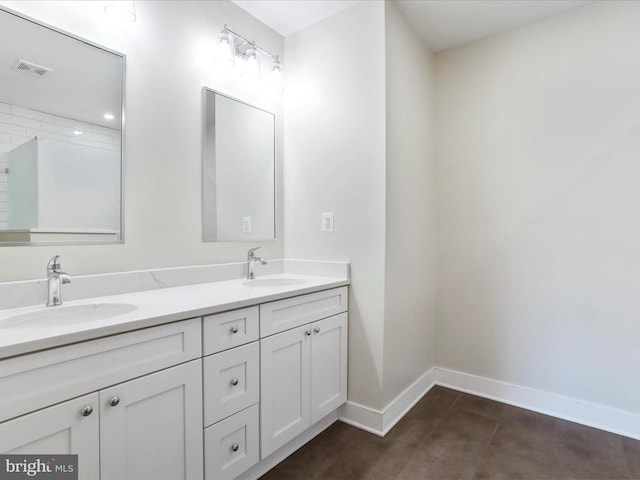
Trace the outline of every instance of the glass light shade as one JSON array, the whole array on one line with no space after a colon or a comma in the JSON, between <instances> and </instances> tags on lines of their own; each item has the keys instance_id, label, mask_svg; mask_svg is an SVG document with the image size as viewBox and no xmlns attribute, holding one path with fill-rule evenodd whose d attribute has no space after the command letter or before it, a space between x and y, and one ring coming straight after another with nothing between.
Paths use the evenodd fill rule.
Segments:
<instances>
[{"instance_id":1,"label":"glass light shade","mask_svg":"<svg viewBox=\"0 0 640 480\"><path fill-rule=\"evenodd\" d=\"M266 84L267 88L275 90L283 90L283 78L282 67L279 61L275 60L272 64L272 70L267 80Z\"/></svg>"},{"instance_id":2,"label":"glass light shade","mask_svg":"<svg viewBox=\"0 0 640 480\"><path fill-rule=\"evenodd\" d=\"M108 4L104 8L105 13L116 22L124 24L127 23L132 23L136 21L136 17L135 6L132 0L118 0Z\"/></svg>"},{"instance_id":3,"label":"glass light shade","mask_svg":"<svg viewBox=\"0 0 640 480\"><path fill-rule=\"evenodd\" d=\"M220 71L229 71L233 67L235 60L233 50L233 39L230 33L223 31L218 34L218 42L214 56L213 62L216 69Z\"/></svg>"},{"instance_id":4,"label":"glass light shade","mask_svg":"<svg viewBox=\"0 0 640 480\"><path fill-rule=\"evenodd\" d=\"M246 50L246 56L241 74L242 77L249 80L256 80L260 79L260 66L259 61L257 57L257 50L251 47Z\"/></svg>"}]
</instances>

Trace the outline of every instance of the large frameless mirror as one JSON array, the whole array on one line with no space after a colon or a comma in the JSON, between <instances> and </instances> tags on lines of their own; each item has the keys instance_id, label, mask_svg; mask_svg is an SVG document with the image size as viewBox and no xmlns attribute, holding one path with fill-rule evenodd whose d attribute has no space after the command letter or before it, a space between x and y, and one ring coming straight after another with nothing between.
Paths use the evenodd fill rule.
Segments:
<instances>
[{"instance_id":1,"label":"large frameless mirror","mask_svg":"<svg viewBox=\"0 0 640 480\"><path fill-rule=\"evenodd\" d=\"M204 116L203 135L203 241L240 241L271 240L275 238L275 115L269 112L219 93L205 87L203 91Z\"/></svg>"},{"instance_id":2,"label":"large frameless mirror","mask_svg":"<svg viewBox=\"0 0 640 480\"><path fill-rule=\"evenodd\" d=\"M0 10L0 245L104 243L122 243L122 196L121 191L124 69L124 56L22 17L4 9Z\"/></svg>"}]
</instances>

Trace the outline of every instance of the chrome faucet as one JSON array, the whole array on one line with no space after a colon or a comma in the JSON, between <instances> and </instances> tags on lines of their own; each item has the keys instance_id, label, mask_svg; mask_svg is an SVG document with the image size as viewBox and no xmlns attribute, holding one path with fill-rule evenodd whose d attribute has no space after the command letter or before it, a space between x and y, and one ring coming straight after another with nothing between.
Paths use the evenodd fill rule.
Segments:
<instances>
[{"instance_id":1,"label":"chrome faucet","mask_svg":"<svg viewBox=\"0 0 640 480\"><path fill-rule=\"evenodd\" d=\"M260 262L261 266L267 264L267 261L263 258L255 256L254 251L262 247L251 248L248 252L247 257L247 267L248 271L246 279L255 279L254 266L256 262Z\"/></svg>"},{"instance_id":2,"label":"chrome faucet","mask_svg":"<svg viewBox=\"0 0 640 480\"><path fill-rule=\"evenodd\" d=\"M61 285L70 283L72 278L66 273L61 271L59 255L57 255L50 259L47 265L47 273L48 295L46 306L49 307L62 305Z\"/></svg>"}]
</instances>

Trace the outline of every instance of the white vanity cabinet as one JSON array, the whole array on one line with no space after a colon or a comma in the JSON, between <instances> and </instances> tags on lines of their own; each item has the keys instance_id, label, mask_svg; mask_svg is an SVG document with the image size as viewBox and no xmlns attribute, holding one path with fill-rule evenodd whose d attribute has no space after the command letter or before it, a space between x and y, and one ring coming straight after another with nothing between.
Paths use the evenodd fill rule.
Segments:
<instances>
[{"instance_id":1,"label":"white vanity cabinet","mask_svg":"<svg viewBox=\"0 0 640 480\"><path fill-rule=\"evenodd\" d=\"M211 480L234 479L244 474L254 479L309 438L299 435L334 412L346 399L347 375L347 286L294 296L198 318L194 318L83 341L0 360L0 453L29 454L78 454L78 473L81 480ZM270 458L266 458L293 439L292 443Z\"/></svg>"},{"instance_id":2,"label":"white vanity cabinet","mask_svg":"<svg viewBox=\"0 0 640 480\"><path fill-rule=\"evenodd\" d=\"M261 404L261 458L265 458L330 413L346 401L347 375L347 344L348 316L346 312L347 304L347 288L343 287L266 304L261 306ZM280 330L274 324L286 330L274 334L270 333ZM310 322L324 315L331 315L326 318ZM265 337L263 332L272 334Z\"/></svg>"},{"instance_id":3,"label":"white vanity cabinet","mask_svg":"<svg viewBox=\"0 0 640 480\"><path fill-rule=\"evenodd\" d=\"M79 478L108 480L177 479L202 479L202 375L200 319L192 319L30 354L0 361L0 453L60 454L67 453L79 454ZM66 401L52 405L62 399Z\"/></svg>"}]
</instances>

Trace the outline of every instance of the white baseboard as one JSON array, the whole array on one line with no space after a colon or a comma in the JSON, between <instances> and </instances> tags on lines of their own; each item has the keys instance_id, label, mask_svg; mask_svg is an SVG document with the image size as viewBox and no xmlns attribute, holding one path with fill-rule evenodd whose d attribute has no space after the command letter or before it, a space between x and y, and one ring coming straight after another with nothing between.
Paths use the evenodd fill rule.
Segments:
<instances>
[{"instance_id":1,"label":"white baseboard","mask_svg":"<svg viewBox=\"0 0 640 480\"><path fill-rule=\"evenodd\" d=\"M386 435L402 418L435 384L435 367L426 372L408 387L393 400L381 411L376 410L353 402L348 402L339 409L339 419L343 422L377 435L382 436Z\"/></svg>"},{"instance_id":2,"label":"white baseboard","mask_svg":"<svg viewBox=\"0 0 640 480\"><path fill-rule=\"evenodd\" d=\"M530 410L633 438L640 439L640 414L557 394L447 369L436 367L436 384Z\"/></svg>"},{"instance_id":3,"label":"white baseboard","mask_svg":"<svg viewBox=\"0 0 640 480\"><path fill-rule=\"evenodd\" d=\"M338 416L337 411L334 411L312 426L304 432L274 452L266 458L262 460L238 477L239 479L248 480L255 480L259 478L296 451L325 430L338 420Z\"/></svg>"},{"instance_id":4,"label":"white baseboard","mask_svg":"<svg viewBox=\"0 0 640 480\"><path fill-rule=\"evenodd\" d=\"M379 436L383 436L382 418L383 414L379 411L370 408L356 403L348 401L338 409L339 420L360 429Z\"/></svg>"}]
</instances>

